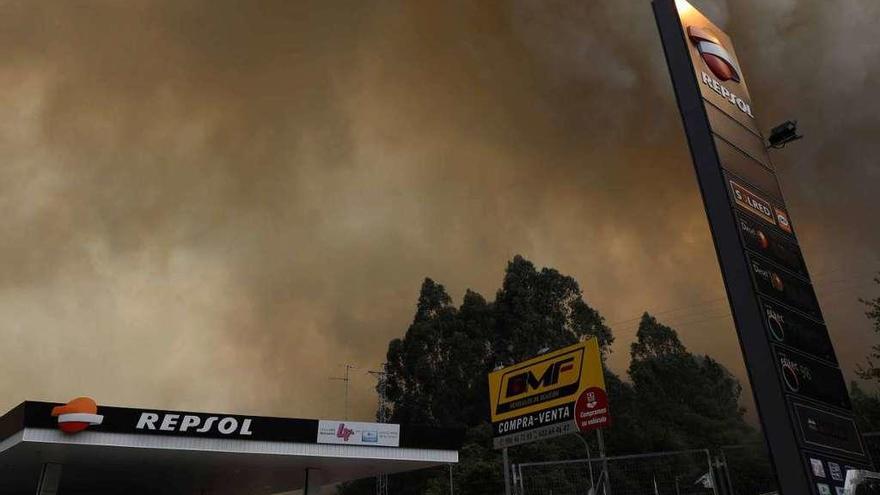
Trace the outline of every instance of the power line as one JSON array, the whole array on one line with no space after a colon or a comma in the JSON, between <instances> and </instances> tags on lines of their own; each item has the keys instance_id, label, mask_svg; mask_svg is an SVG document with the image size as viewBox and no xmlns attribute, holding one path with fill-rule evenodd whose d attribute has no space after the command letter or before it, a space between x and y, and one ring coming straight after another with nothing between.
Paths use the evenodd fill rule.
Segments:
<instances>
[{"instance_id":1,"label":"power line","mask_svg":"<svg viewBox=\"0 0 880 495\"><path fill-rule=\"evenodd\" d=\"M722 301L727 301L726 297L698 302L692 305L680 307L679 308L663 310L651 313L652 316L656 316L663 315L685 310L702 307L707 304L717 304ZM608 323L609 326L613 326L636 321L641 320L642 315L639 316Z\"/></svg>"},{"instance_id":2,"label":"power line","mask_svg":"<svg viewBox=\"0 0 880 495\"><path fill-rule=\"evenodd\" d=\"M666 315L683 311L697 310L697 312L691 312L680 315L676 315L673 319L667 321L676 321L675 318L686 318L706 313L718 308L711 308L714 306L718 306L723 302L727 302L727 296L718 298L711 299L685 306L653 312L647 312L652 316L657 316ZM819 290L824 298L830 295L860 287L865 284L873 283L873 281L861 280L842 287L837 287L832 290ZM837 284L843 282L853 282L854 278L846 278L842 279L832 280L813 284L814 288L818 289L827 285ZM628 323L641 321L642 315L634 317L607 323L608 327L614 327ZM669 326L674 325L671 323L663 323ZM833 271L822 274L833 273Z\"/></svg>"},{"instance_id":3,"label":"power line","mask_svg":"<svg viewBox=\"0 0 880 495\"><path fill-rule=\"evenodd\" d=\"M706 318L700 318L688 320L681 320L665 321L661 323L667 326L679 329L683 327L705 323L722 318L732 318L732 313L728 310L721 314L713 315L706 314L700 315L686 315L684 318L691 316L706 316ZM854 284L854 285L825 293L823 299L828 300L831 296L848 292L849 291L860 288L863 284ZM638 325L631 327L627 328L633 330L638 329Z\"/></svg>"}]
</instances>

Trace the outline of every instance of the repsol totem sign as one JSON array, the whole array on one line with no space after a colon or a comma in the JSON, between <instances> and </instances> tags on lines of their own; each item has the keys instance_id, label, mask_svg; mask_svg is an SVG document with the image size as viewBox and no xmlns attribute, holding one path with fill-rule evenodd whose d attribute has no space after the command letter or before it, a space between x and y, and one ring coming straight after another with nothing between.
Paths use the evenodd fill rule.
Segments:
<instances>
[{"instance_id":1,"label":"repsol totem sign","mask_svg":"<svg viewBox=\"0 0 880 495\"><path fill-rule=\"evenodd\" d=\"M605 427L610 421L600 355L597 340L593 338L578 344L541 355L523 362L492 372L489 376L491 417L495 436L494 442L496 449L568 433Z\"/></svg>"},{"instance_id":2,"label":"repsol totem sign","mask_svg":"<svg viewBox=\"0 0 880 495\"><path fill-rule=\"evenodd\" d=\"M741 65L730 37L685 0L653 0L654 10L701 191L764 434L783 495L842 493L845 475L848 469L870 467L871 463L853 419L851 404L783 195L761 133Z\"/></svg>"}]
</instances>

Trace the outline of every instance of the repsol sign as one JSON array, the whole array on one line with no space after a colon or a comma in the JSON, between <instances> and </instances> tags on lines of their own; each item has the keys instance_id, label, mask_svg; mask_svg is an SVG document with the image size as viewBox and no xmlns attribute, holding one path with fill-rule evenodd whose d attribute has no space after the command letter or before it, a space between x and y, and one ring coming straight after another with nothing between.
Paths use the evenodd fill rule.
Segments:
<instances>
[{"instance_id":1,"label":"repsol sign","mask_svg":"<svg viewBox=\"0 0 880 495\"><path fill-rule=\"evenodd\" d=\"M701 71L701 82L706 85L732 105L736 107L742 112L753 118L754 118L750 104L735 94L727 88L719 81L704 71Z\"/></svg>"},{"instance_id":2,"label":"repsol sign","mask_svg":"<svg viewBox=\"0 0 880 495\"><path fill-rule=\"evenodd\" d=\"M142 412L136 424L136 430L149 431L183 433L194 434L240 436L251 436L252 419L227 416L207 416L188 414Z\"/></svg>"}]
</instances>

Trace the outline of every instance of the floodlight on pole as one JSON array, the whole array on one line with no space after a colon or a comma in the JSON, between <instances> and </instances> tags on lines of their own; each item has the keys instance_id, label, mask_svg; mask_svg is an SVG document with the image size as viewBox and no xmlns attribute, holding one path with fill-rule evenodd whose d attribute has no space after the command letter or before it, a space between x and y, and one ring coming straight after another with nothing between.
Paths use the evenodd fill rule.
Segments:
<instances>
[{"instance_id":1,"label":"floodlight on pole","mask_svg":"<svg viewBox=\"0 0 880 495\"><path fill-rule=\"evenodd\" d=\"M803 138L803 135L798 134L797 125L797 121L789 120L773 128L768 139L770 148L779 149L783 148L786 144Z\"/></svg>"}]
</instances>

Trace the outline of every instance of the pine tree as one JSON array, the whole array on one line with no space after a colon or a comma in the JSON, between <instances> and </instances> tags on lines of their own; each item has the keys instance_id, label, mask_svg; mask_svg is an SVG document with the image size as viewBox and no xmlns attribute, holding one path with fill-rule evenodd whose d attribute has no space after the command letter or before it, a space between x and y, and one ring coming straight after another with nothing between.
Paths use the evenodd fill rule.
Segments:
<instances>
[{"instance_id":1,"label":"pine tree","mask_svg":"<svg viewBox=\"0 0 880 495\"><path fill-rule=\"evenodd\" d=\"M636 420L643 435L643 449L650 451L675 450L691 448L706 448L738 443L754 433L743 419L744 409L738 404L742 390L739 383L721 364L709 357L691 354L680 341L675 330L658 322L654 317L645 312L640 323L636 341L631 346L631 360L629 371L635 394Z\"/></svg>"},{"instance_id":2,"label":"pine tree","mask_svg":"<svg viewBox=\"0 0 880 495\"><path fill-rule=\"evenodd\" d=\"M876 363L880 358L880 344L875 344L872 348L871 353L866 358L866 362L864 366L859 365L857 369L857 373L862 379L874 381L880 383L880 368ZM861 300L866 306L866 317L872 321L873 331L880 336L880 296L870 300ZM880 277L874 279L877 284L880 284Z\"/></svg>"}]
</instances>

